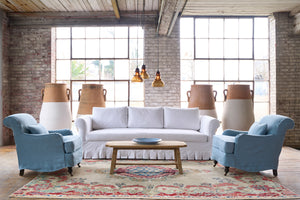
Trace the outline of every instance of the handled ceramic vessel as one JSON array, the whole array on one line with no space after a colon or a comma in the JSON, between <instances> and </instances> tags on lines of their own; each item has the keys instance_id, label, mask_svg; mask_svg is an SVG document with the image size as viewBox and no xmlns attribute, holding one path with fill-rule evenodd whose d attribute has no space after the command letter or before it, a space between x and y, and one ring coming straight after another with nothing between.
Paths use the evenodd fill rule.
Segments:
<instances>
[{"instance_id":1,"label":"handled ceramic vessel","mask_svg":"<svg viewBox=\"0 0 300 200\"><path fill-rule=\"evenodd\" d=\"M44 89L42 89L42 99L43 101L40 114L40 123L44 125L48 130L63 129L71 129L72 123L72 119L70 107L70 89L68 89L66 84L62 83L46 83Z\"/></svg>"},{"instance_id":2,"label":"handled ceramic vessel","mask_svg":"<svg viewBox=\"0 0 300 200\"><path fill-rule=\"evenodd\" d=\"M253 99L253 91L251 90L249 85L228 85L228 89L223 90L224 96L224 102L225 100L222 119L222 126L223 130L230 129L240 130L244 131L248 131L250 127L254 122Z\"/></svg>"},{"instance_id":3,"label":"handled ceramic vessel","mask_svg":"<svg viewBox=\"0 0 300 200\"><path fill-rule=\"evenodd\" d=\"M217 112L216 114L215 104L217 93L217 91L214 91L212 85L191 85L191 90L189 91L187 91L188 105L189 108L198 107L200 112L200 115L207 115L217 118Z\"/></svg>"},{"instance_id":4,"label":"handled ceramic vessel","mask_svg":"<svg viewBox=\"0 0 300 200\"><path fill-rule=\"evenodd\" d=\"M79 95L79 101L80 101L77 115L83 115L92 114L92 111L93 107L105 107L105 105L107 90L103 88L103 85L101 84L83 84L81 89L78 91Z\"/></svg>"}]
</instances>

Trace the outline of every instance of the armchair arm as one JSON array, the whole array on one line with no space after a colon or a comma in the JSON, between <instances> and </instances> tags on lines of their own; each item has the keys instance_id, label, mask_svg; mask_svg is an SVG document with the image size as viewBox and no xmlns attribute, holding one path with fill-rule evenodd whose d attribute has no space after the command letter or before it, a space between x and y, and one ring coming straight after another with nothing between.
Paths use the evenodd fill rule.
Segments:
<instances>
[{"instance_id":1,"label":"armchair arm","mask_svg":"<svg viewBox=\"0 0 300 200\"><path fill-rule=\"evenodd\" d=\"M80 135L83 142L87 141L86 140L86 136L88 132L92 131L92 116L90 115L84 115L86 116L82 116L76 119L75 124L78 130L79 134Z\"/></svg>"},{"instance_id":2,"label":"armchair arm","mask_svg":"<svg viewBox=\"0 0 300 200\"><path fill-rule=\"evenodd\" d=\"M263 161L267 159L270 160L278 160L282 147L282 145L274 135L265 135L259 136L255 135L239 134L235 139L235 147L234 154L238 157L242 158L246 158L250 162L257 162L261 160Z\"/></svg>"},{"instance_id":3,"label":"armchair arm","mask_svg":"<svg viewBox=\"0 0 300 200\"><path fill-rule=\"evenodd\" d=\"M58 133L64 136L71 135L73 135L73 132L69 129L60 129L56 130L50 130L47 132L52 133Z\"/></svg>"},{"instance_id":4,"label":"armchair arm","mask_svg":"<svg viewBox=\"0 0 300 200\"><path fill-rule=\"evenodd\" d=\"M199 132L200 132L207 135L208 137L208 141L210 141L211 143L213 135L215 135L216 131L220 125L220 122L215 118L206 115L202 115L204 116L201 116L201 121L200 128Z\"/></svg>"},{"instance_id":5,"label":"armchair arm","mask_svg":"<svg viewBox=\"0 0 300 200\"><path fill-rule=\"evenodd\" d=\"M233 136L235 137L236 136L242 133L245 134L247 134L247 131L242 131L230 129L226 129L222 134L222 135Z\"/></svg>"}]
</instances>

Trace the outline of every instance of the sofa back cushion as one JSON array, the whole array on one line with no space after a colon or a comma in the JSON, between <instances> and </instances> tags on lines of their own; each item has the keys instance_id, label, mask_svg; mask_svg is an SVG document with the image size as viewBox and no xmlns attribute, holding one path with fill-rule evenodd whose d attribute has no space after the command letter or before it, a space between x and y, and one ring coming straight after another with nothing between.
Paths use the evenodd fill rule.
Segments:
<instances>
[{"instance_id":1,"label":"sofa back cushion","mask_svg":"<svg viewBox=\"0 0 300 200\"><path fill-rule=\"evenodd\" d=\"M93 107L92 118L92 128L95 129L114 128L127 128L128 120L127 114L128 112L128 108L126 107L105 108L102 107Z\"/></svg>"},{"instance_id":2,"label":"sofa back cushion","mask_svg":"<svg viewBox=\"0 0 300 200\"><path fill-rule=\"evenodd\" d=\"M129 107L128 110L128 127L131 128L163 128L163 118L164 112L163 108L159 107Z\"/></svg>"},{"instance_id":3,"label":"sofa back cushion","mask_svg":"<svg viewBox=\"0 0 300 200\"><path fill-rule=\"evenodd\" d=\"M185 109L181 108L171 108L165 107L164 110L164 128L177 129L182 129L199 130L200 128L200 120L199 109L197 108L189 108Z\"/></svg>"}]
</instances>

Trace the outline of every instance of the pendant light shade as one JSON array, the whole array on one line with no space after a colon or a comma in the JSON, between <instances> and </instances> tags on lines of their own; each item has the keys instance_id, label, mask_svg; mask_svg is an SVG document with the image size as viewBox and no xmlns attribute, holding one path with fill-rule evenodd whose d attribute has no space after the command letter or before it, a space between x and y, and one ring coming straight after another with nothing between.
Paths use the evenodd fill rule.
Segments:
<instances>
[{"instance_id":1,"label":"pendant light shade","mask_svg":"<svg viewBox=\"0 0 300 200\"><path fill-rule=\"evenodd\" d=\"M135 74L131 80L131 82L143 82L143 80L140 74L138 66L135 71Z\"/></svg>"},{"instance_id":2,"label":"pendant light shade","mask_svg":"<svg viewBox=\"0 0 300 200\"><path fill-rule=\"evenodd\" d=\"M152 87L164 87L165 84L164 83L161 79L160 75L160 71L158 70L157 70L155 79L152 83Z\"/></svg>"},{"instance_id":3,"label":"pendant light shade","mask_svg":"<svg viewBox=\"0 0 300 200\"><path fill-rule=\"evenodd\" d=\"M144 63L142 66L141 77L144 79L149 79L149 76L146 70L146 67Z\"/></svg>"}]
</instances>

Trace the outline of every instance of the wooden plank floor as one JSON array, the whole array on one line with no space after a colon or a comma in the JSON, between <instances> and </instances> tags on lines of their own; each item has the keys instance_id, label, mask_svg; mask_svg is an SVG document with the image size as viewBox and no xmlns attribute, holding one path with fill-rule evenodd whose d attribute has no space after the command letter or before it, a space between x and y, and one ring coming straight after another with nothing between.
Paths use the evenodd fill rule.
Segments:
<instances>
[{"instance_id":1,"label":"wooden plank floor","mask_svg":"<svg viewBox=\"0 0 300 200\"><path fill-rule=\"evenodd\" d=\"M39 173L28 170L25 170L25 173L23 177L18 176L18 165L16 151L14 146L5 146L0 148L0 164L1 168L0 175L0 200L7 200L9 195L27 183L35 177ZM300 194L300 151L289 147L284 147L281 154L278 172L278 177L274 178L278 182L287 187L298 194ZM264 175L269 177L273 177L271 169L260 173Z\"/></svg>"}]
</instances>

